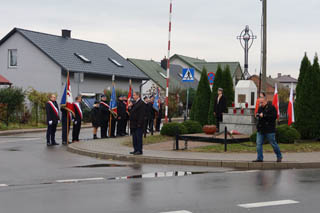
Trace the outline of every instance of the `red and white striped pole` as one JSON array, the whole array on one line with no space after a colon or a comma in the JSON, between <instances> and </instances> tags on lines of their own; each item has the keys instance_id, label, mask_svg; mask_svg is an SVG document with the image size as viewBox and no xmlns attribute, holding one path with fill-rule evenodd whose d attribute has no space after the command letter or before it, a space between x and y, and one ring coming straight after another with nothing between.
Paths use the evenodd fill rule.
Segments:
<instances>
[{"instance_id":1,"label":"red and white striped pole","mask_svg":"<svg viewBox=\"0 0 320 213\"><path fill-rule=\"evenodd\" d=\"M171 40L171 28L172 10L172 0L170 0L169 20L169 26L168 43L168 49L167 66L167 81L166 94L166 98L165 115L165 121L167 124L168 120L168 113L169 95L169 84L170 62L170 58Z\"/></svg>"}]
</instances>

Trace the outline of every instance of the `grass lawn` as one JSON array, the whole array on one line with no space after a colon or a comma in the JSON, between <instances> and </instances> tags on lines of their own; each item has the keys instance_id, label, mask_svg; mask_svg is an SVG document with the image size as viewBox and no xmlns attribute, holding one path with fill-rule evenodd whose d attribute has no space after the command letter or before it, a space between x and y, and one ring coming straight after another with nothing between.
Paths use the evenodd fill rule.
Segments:
<instances>
[{"instance_id":1,"label":"grass lawn","mask_svg":"<svg viewBox=\"0 0 320 213\"><path fill-rule=\"evenodd\" d=\"M159 143L164 142L171 141L174 139L171 137L158 134L156 135L152 135L154 136L149 135L148 134L146 138L143 138L143 144L145 145ZM128 137L130 138L127 138L127 140L123 142L123 145L132 147L132 137Z\"/></svg>"},{"instance_id":2,"label":"grass lawn","mask_svg":"<svg viewBox=\"0 0 320 213\"><path fill-rule=\"evenodd\" d=\"M320 142L314 141L302 141L304 142L299 142L292 144L279 144L281 152L311 152L320 151ZM255 143L251 142L245 142L247 143L235 144L228 144L227 148L227 152L248 153L255 153L256 151ZM224 145L222 144L213 144L215 145L210 145L208 146L190 149L189 151L196 152L211 152L220 153L224 152ZM272 146L269 144L265 144L263 147L264 152L273 152Z\"/></svg>"},{"instance_id":3,"label":"grass lawn","mask_svg":"<svg viewBox=\"0 0 320 213\"><path fill-rule=\"evenodd\" d=\"M38 125L34 124L23 124L13 123L9 123L9 124L8 128L5 124L1 123L0 126L0 131L3 130L9 130L22 129L26 129L41 128L45 128L48 126L45 124L39 123Z\"/></svg>"}]
</instances>

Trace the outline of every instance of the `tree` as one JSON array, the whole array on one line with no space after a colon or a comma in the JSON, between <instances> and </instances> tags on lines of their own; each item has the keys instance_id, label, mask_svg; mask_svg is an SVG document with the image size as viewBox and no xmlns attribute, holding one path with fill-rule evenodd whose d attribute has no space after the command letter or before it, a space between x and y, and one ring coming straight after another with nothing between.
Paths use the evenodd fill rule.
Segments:
<instances>
[{"instance_id":1,"label":"tree","mask_svg":"<svg viewBox=\"0 0 320 213\"><path fill-rule=\"evenodd\" d=\"M0 91L0 103L4 109L5 111L5 115L3 119L1 116L1 120L5 122L8 127L10 119L16 111L22 107L24 101L25 95L24 91L20 88L12 87L8 87L10 88L1 88Z\"/></svg>"},{"instance_id":2,"label":"tree","mask_svg":"<svg viewBox=\"0 0 320 213\"><path fill-rule=\"evenodd\" d=\"M35 112L35 116L36 124L38 124L39 120L39 111L42 112L46 111L45 110L45 106L48 100L49 94L49 93L38 92L38 91L31 87L27 93L29 101L32 103L34 112Z\"/></svg>"},{"instance_id":3,"label":"tree","mask_svg":"<svg viewBox=\"0 0 320 213\"><path fill-rule=\"evenodd\" d=\"M198 86L194 104L192 107L192 114L193 120L199 121L198 122L202 125L204 125L208 123L208 115L211 91L208 79L207 71L205 67L204 67L202 71L200 80Z\"/></svg>"},{"instance_id":4,"label":"tree","mask_svg":"<svg viewBox=\"0 0 320 213\"><path fill-rule=\"evenodd\" d=\"M215 74L214 85L213 83L212 91L210 97L210 103L208 117L208 124L215 124L214 109L214 102L217 96L218 90L218 88L223 87L223 72L219 63L217 70Z\"/></svg>"},{"instance_id":5,"label":"tree","mask_svg":"<svg viewBox=\"0 0 320 213\"><path fill-rule=\"evenodd\" d=\"M232 77L231 75L229 66L227 65L224 70L222 75L223 81L223 85L222 87L224 90L223 94L225 95L227 102L227 107L231 107L234 100L234 90Z\"/></svg>"},{"instance_id":6,"label":"tree","mask_svg":"<svg viewBox=\"0 0 320 213\"><path fill-rule=\"evenodd\" d=\"M319 120L318 120L320 116L319 111L319 80L320 70L317 56L315 56L312 66L308 66L306 60L301 66L304 70L300 71L302 79L299 86L299 99L295 102L296 106L296 111L298 111L294 114L298 116L295 119L295 126L300 133L302 138L307 139L314 139L319 133Z\"/></svg>"}]
</instances>

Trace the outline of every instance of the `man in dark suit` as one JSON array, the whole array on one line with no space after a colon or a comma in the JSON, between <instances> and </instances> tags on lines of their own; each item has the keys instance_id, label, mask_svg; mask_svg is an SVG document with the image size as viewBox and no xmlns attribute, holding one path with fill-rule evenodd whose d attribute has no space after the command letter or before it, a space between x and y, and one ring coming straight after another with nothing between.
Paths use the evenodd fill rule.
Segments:
<instances>
[{"instance_id":1,"label":"man in dark suit","mask_svg":"<svg viewBox=\"0 0 320 213\"><path fill-rule=\"evenodd\" d=\"M117 136L123 136L125 135L125 131L124 127L125 123L125 118L127 113L126 112L126 106L124 102L123 101L123 96L119 96L119 99L117 105L117 115L118 113L117 120Z\"/></svg>"},{"instance_id":2,"label":"man in dark suit","mask_svg":"<svg viewBox=\"0 0 320 213\"><path fill-rule=\"evenodd\" d=\"M99 105L100 116L101 134L101 138L107 138L107 133L109 121L110 117L109 106L107 103L107 99L105 95L102 95L101 98L100 107Z\"/></svg>"},{"instance_id":3,"label":"man in dark suit","mask_svg":"<svg viewBox=\"0 0 320 213\"><path fill-rule=\"evenodd\" d=\"M67 144L68 138L68 133L70 129L71 123L71 115L73 115L69 111L64 108L66 107L61 107L61 115L62 131L62 144L65 145ZM69 119L69 123L68 121L67 119ZM69 118L67 117L68 115L69 117Z\"/></svg>"},{"instance_id":4,"label":"man in dark suit","mask_svg":"<svg viewBox=\"0 0 320 213\"><path fill-rule=\"evenodd\" d=\"M149 98L149 101L147 105L148 109L148 124L149 130L153 135L154 129L154 125L155 111L153 107L154 101L154 97L152 94Z\"/></svg>"},{"instance_id":5,"label":"man in dark suit","mask_svg":"<svg viewBox=\"0 0 320 213\"><path fill-rule=\"evenodd\" d=\"M219 132L219 125L223 118L222 116L224 112L226 112L227 107L226 106L226 99L224 95L223 94L223 89L221 88L218 89L218 94L216 98L215 97L214 106L214 115L216 118L216 125Z\"/></svg>"},{"instance_id":6,"label":"man in dark suit","mask_svg":"<svg viewBox=\"0 0 320 213\"><path fill-rule=\"evenodd\" d=\"M58 124L60 120L59 113L59 109L58 105L56 101L56 95L52 94L51 94L49 98L50 99L46 104L47 126L48 124L46 136L47 142L47 146L55 145L59 145L55 140L55 136L57 125Z\"/></svg>"},{"instance_id":7,"label":"man in dark suit","mask_svg":"<svg viewBox=\"0 0 320 213\"><path fill-rule=\"evenodd\" d=\"M143 133L144 124L145 104L140 98L140 93L138 92L134 92L133 94L133 98L135 102L134 104L130 103L129 107L130 117L130 126L132 135L134 151L129 153L131 154L138 155L142 155L143 153L143 143L142 139Z\"/></svg>"},{"instance_id":8,"label":"man in dark suit","mask_svg":"<svg viewBox=\"0 0 320 213\"><path fill-rule=\"evenodd\" d=\"M81 96L77 96L75 99L74 108L75 114L73 122L72 140L72 142L79 142L79 137L81 126L81 122L83 118L82 108L81 107L81 103L82 99Z\"/></svg>"}]
</instances>

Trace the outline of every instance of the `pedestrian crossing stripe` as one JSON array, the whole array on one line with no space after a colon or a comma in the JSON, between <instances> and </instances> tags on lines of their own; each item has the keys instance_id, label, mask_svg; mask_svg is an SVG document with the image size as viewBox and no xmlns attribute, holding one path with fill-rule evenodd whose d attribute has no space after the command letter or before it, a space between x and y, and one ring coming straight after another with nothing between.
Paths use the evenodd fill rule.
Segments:
<instances>
[{"instance_id":1,"label":"pedestrian crossing stripe","mask_svg":"<svg viewBox=\"0 0 320 213\"><path fill-rule=\"evenodd\" d=\"M184 68L182 71L182 81L187 82L189 81L190 82L194 81L194 69L192 68Z\"/></svg>"}]
</instances>

